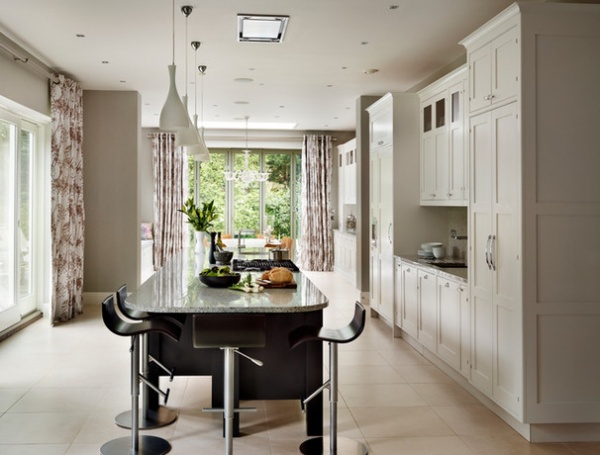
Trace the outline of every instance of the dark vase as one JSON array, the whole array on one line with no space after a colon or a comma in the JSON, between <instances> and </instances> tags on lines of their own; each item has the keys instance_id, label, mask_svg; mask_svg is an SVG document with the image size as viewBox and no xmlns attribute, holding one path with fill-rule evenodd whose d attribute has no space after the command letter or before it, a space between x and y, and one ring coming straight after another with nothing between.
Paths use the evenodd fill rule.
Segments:
<instances>
[{"instance_id":1,"label":"dark vase","mask_svg":"<svg viewBox=\"0 0 600 455\"><path fill-rule=\"evenodd\" d=\"M208 260L209 258L209 264L215 264L216 262L214 254L216 249L216 240L215 242L216 236L216 232L210 232L210 244Z\"/></svg>"}]
</instances>

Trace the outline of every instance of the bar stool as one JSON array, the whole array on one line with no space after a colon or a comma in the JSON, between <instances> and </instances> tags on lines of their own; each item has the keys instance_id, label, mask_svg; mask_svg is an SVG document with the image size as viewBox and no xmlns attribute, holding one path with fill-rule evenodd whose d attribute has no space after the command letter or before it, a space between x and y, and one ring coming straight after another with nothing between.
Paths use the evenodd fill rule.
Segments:
<instances>
[{"instance_id":1,"label":"bar stool","mask_svg":"<svg viewBox=\"0 0 600 455\"><path fill-rule=\"evenodd\" d=\"M366 311L360 302L356 302L354 317L348 326L338 329L332 329L311 325L300 326L289 334L289 344L291 349L307 341L327 341L329 345L329 364L330 378L318 389L303 401L304 405L311 400L325 389L329 387L330 415L330 435L317 437L306 440L300 446L300 452L306 455L325 454L327 445L329 448L329 454L335 455L339 452L345 455L364 455L368 453L365 445L352 439L337 436L338 371L338 343L349 343L359 337L364 329L366 318Z\"/></svg>"},{"instance_id":2,"label":"bar stool","mask_svg":"<svg viewBox=\"0 0 600 455\"><path fill-rule=\"evenodd\" d=\"M156 411L149 411L149 398L148 389L150 388L163 397L165 406L167 404L169 393L169 389L165 392L147 380L149 367L149 363L154 363L169 375L170 383L173 379L174 373L174 368L169 369L157 359L148 353L148 338L147 334L140 334L140 352L141 356L140 367L140 372L142 380L141 397L141 409L138 429L149 429L156 428L168 425L174 422L178 416L176 412L163 406L159 406ZM122 285L118 289L116 294L117 306L123 315L128 318L134 320L146 320L164 316L154 315L143 311L131 309L126 306L125 302L127 295L127 289L126 285ZM115 423L119 426L125 428L131 428L131 409L118 414L115 418ZM185 324L185 315L169 315L164 319L171 320L181 325Z\"/></svg>"},{"instance_id":3,"label":"bar stool","mask_svg":"<svg viewBox=\"0 0 600 455\"><path fill-rule=\"evenodd\" d=\"M234 408L235 392L235 353L249 360L258 366L263 366L262 362L247 355L239 350L239 348L252 347L265 347L265 317L261 314L246 314L242 315L236 314L206 314L193 316L193 348L218 348L224 351L224 394L223 399L224 405L223 409L217 408L203 408L204 412L224 412L225 455L233 455L233 434L234 412L255 411L255 408Z\"/></svg>"},{"instance_id":4,"label":"bar stool","mask_svg":"<svg viewBox=\"0 0 600 455\"><path fill-rule=\"evenodd\" d=\"M161 318L155 318L137 322L128 321L117 313L115 306L114 298L111 294L103 301L102 308L103 321L109 330L119 336L131 336L131 369L130 373L131 393L131 437L124 437L115 439L103 444L100 450L101 455L121 455L125 453L132 455L162 455L168 453L171 449L170 443L164 439L159 437L146 435L139 436L139 410L138 406L140 377L139 370L139 335L151 332L163 333L178 342L181 332L181 328L172 322Z\"/></svg>"}]
</instances>

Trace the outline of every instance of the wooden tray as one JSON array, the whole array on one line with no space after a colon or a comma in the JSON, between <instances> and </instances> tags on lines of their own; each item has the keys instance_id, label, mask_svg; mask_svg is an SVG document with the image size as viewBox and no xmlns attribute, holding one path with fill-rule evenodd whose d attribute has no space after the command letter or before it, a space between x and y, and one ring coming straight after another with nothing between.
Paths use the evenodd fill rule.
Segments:
<instances>
[{"instance_id":1,"label":"wooden tray","mask_svg":"<svg viewBox=\"0 0 600 455\"><path fill-rule=\"evenodd\" d=\"M267 289L272 288L283 288L281 289L289 288L289 289L293 288L297 288L297 285L295 281L293 281L285 283L273 283L268 280L256 279L255 282L261 286L262 286Z\"/></svg>"}]
</instances>

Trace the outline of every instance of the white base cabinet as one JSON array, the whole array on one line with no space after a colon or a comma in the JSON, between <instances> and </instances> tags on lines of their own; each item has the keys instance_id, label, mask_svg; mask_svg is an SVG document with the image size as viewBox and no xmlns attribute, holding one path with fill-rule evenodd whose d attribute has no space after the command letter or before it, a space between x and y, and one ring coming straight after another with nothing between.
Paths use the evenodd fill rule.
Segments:
<instances>
[{"instance_id":1,"label":"white base cabinet","mask_svg":"<svg viewBox=\"0 0 600 455\"><path fill-rule=\"evenodd\" d=\"M333 231L334 247L334 271L342 275L354 286L356 285L357 244L356 239L356 235L336 230Z\"/></svg>"}]
</instances>

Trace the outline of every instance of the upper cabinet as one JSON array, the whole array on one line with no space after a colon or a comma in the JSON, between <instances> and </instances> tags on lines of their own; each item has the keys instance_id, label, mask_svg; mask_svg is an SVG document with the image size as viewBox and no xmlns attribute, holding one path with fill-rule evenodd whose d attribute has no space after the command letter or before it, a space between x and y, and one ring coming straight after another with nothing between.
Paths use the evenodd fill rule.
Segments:
<instances>
[{"instance_id":1,"label":"upper cabinet","mask_svg":"<svg viewBox=\"0 0 600 455\"><path fill-rule=\"evenodd\" d=\"M467 70L465 65L432 84L419 92L420 106L421 172L420 195L421 205L468 206L468 164L465 135L465 101Z\"/></svg>"},{"instance_id":2,"label":"upper cabinet","mask_svg":"<svg viewBox=\"0 0 600 455\"><path fill-rule=\"evenodd\" d=\"M371 114L369 123L370 135L370 150L384 146L391 145L393 141L393 113L391 109L389 110L381 110Z\"/></svg>"},{"instance_id":3,"label":"upper cabinet","mask_svg":"<svg viewBox=\"0 0 600 455\"><path fill-rule=\"evenodd\" d=\"M469 53L469 111L474 112L495 105L500 105L514 100L518 94L519 86L519 54L518 29L515 25L490 42L475 49Z\"/></svg>"}]
</instances>

